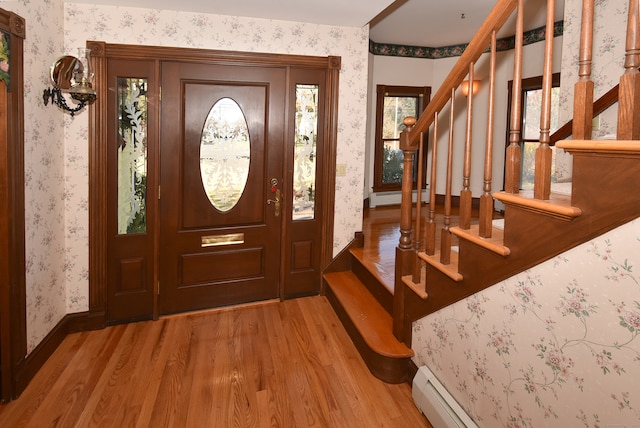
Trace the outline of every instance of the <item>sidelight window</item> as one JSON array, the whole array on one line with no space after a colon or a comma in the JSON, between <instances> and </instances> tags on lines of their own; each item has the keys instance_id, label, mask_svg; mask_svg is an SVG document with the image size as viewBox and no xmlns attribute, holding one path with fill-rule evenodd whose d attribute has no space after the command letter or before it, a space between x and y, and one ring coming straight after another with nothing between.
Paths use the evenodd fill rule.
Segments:
<instances>
[{"instance_id":1,"label":"sidelight window","mask_svg":"<svg viewBox=\"0 0 640 428\"><path fill-rule=\"evenodd\" d=\"M297 84L296 90L295 135L294 158L293 195L293 209L292 220L299 220L313 219L315 208L316 176L317 140L318 130L318 99L319 89L318 85L309 85Z\"/></svg>"}]
</instances>

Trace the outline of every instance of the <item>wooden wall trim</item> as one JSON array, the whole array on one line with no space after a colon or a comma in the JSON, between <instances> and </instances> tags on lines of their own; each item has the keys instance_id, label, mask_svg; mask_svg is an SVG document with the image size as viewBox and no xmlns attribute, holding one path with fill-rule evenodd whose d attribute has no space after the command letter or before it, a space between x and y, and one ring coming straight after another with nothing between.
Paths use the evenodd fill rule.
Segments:
<instances>
[{"instance_id":1,"label":"wooden wall trim","mask_svg":"<svg viewBox=\"0 0 640 428\"><path fill-rule=\"evenodd\" d=\"M100 322L100 318L89 312L83 312L81 313L69 314L63 317L31 353L27 357L20 361L16 368L15 384L16 384L15 392L13 399L17 398L46 362L52 355L68 334L84 331L100 329L104 327Z\"/></svg>"},{"instance_id":2,"label":"wooden wall trim","mask_svg":"<svg viewBox=\"0 0 640 428\"><path fill-rule=\"evenodd\" d=\"M23 48L25 33L25 20L12 12L0 9L0 30L10 35L9 46L11 51L9 68L11 79L10 86L4 91L1 119L0 141L0 249L0 334L0 400L6 401L17 394L16 377L18 366L25 356L27 348L26 316L25 229L24 166L24 97Z\"/></svg>"},{"instance_id":3,"label":"wooden wall trim","mask_svg":"<svg viewBox=\"0 0 640 428\"><path fill-rule=\"evenodd\" d=\"M323 188L326 189L322 217L324 221L322 228L320 271L321 272L327 267L333 258L333 245L334 225L336 174L337 144L339 85L339 74L341 66L341 57L329 57L329 65L327 75L327 103L328 113L326 116L326 125L327 145L325 153L324 178ZM320 281L320 293L323 294L324 281Z\"/></svg>"},{"instance_id":4,"label":"wooden wall trim","mask_svg":"<svg viewBox=\"0 0 640 428\"><path fill-rule=\"evenodd\" d=\"M105 42L87 42L86 47L91 49L90 57L93 62L94 78L94 85L98 96L95 102L89 106L89 128L88 132L89 154L89 296L89 312L95 316L102 314L102 326L106 325L107 265L107 134L107 96L106 59L105 54L106 46Z\"/></svg>"}]
</instances>

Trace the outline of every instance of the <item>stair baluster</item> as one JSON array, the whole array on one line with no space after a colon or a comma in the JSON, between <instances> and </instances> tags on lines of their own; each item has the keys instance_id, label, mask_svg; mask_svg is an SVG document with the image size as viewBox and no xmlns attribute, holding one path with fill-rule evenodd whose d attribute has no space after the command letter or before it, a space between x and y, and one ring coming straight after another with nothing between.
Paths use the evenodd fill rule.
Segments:
<instances>
[{"instance_id":1,"label":"stair baluster","mask_svg":"<svg viewBox=\"0 0 640 428\"><path fill-rule=\"evenodd\" d=\"M524 0L519 0L516 18L515 47L514 50L514 65L512 95L511 105L513 106L510 113L509 141L509 145L506 152L505 165L505 192L513 194L518 194L520 190L520 180L522 156L521 139L521 108L522 68L524 29Z\"/></svg>"},{"instance_id":2,"label":"stair baluster","mask_svg":"<svg viewBox=\"0 0 640 428\"><path fill-rule=\"evenodd\" d=\"M434 124L432 150L432 155L431 170L429 208L429 217L428 222L425 228L425 253L428 255L435 255L436 239L436 222L435 218L436 208L436 197L437 159L438 125L438 112L434 112Z\"/></svg>"},{"instance_id":3,"label":"stair baluster","mask_svg":"<svg viewBox=\"0 0 640 428\"><path fill-rule=\"evenodd\" d=\"M555 0L547 0L546 34L544 59L541 109L539 146L536 151L534 183L534 198L542 200L548 200L550 196L551 186L552 160L552 150L549 144L550 136L551 100L552 78L553 42L554 13L555 7Z\"/></svg>"},{"instance_id":4,"label":"stair baluster","mask_svg":"<svg viewBox=\"0 0 640 428\"><path fill-rule=\"evenodd\" d=\"M455 99L455 93L456 89L452 88L451 92L450 105L449 132L447 160L446 181L446 186L444 206L444 226L441 232L440 262L444 265L451 264L451 245L452 241L450 232L452 200L452 174L453 156L454 134Z\"/></svg>"},{"instance_id":5,"label":"stair baluster","mask_svg":"<svg viewBox=\"0 0 640 428\"><path fill-rule=\"evenodd\" d=\"M640 139L640 73L638 69L640 65L640 21L638 17L640 14L640 0L629 0L629 6L626 43L625 70L620 80L619 91L619 109L617 135L618 140L635 140Z\"/></svg>"},{"instance_id":6,"label":"stair baluster","mask_svg":"<svg viewBox=\"0 0 640 428\"><path fill-rule=\"evenodd\" d=\"M490 61L489 97L488 108L487 128L484 167L483 193L480 197L479 224L479 235L484 238L490 238L492 235L492 224L494 208L493 198L491 194L492 188L492 179L494 124L495 81L496 59L496 31L493 31L491 40Z\"/></svg>"},{"instance_id":7,"label":"stair baluster","mask_svg":"<svg viewBox=\"0 0 640 428\"><path fill-rule=\"evenodd\" d=\"M467 104L466 130L464 151L463 176L462 188L460 192L459 222L460 228L467 230L470 229L472 205L472 193L470 187L471 165L472 146L473 112L473 99L474 97L473 84L475 76L474 69L474 62L469 64Z\"/></svg>"},{"instance_id":8,"label":"stair baluster","mask_svg":"<svg viewBox=\"0 0 640 428\"><path fill-rule=\"evenodd\" d=\"M580 40L579 63L579 78L574 87L574 112L572 134L574 139L588 140L592 139L593 106L594 94L594 84L591 78L592 48L593 42L594 0L583 0Z\"/></svg>"},{"instance_id":9,"label":"stair baluster","mask_svg":"<svg viewBox=\"0 0 640 428\"><path fill-rule=\"evenodd\" d=\"M419 143L417 162L418 162L417 183L416 208L414 242L414 249L416 256L414 259L413 278L412 279L415 283L419 283L421 278L422 264L417 256L418 253L424 251L424 248L422 238L422 199L423 167L424 162L423 158L424 154L423 150L424 146L424 133L421 131Z\"/></svg>"}]
</instances>

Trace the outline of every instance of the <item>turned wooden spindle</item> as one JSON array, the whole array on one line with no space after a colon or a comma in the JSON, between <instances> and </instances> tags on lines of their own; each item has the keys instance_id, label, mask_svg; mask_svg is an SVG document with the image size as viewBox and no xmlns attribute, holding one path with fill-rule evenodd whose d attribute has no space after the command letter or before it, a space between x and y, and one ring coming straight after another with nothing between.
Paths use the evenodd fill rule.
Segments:
<instances>
[{"instance_id":1,"label":"turned wooden spindle","mask_svg":"<svg viewBox=\"0 0 640 428\"><path fill-rule=\"evenodd\" d=\"M491 193L492 183L492 165L494 129L495 80L496 60L496 31L493 31L492 35L490 55L490 69L489 92L487 128L485 151L484 169L483 192L480 198L479 223L479 233L482 238L490 238L492 234L492 224L494 207Z\"/></svg>"},{"instance_id":2,"label":"turned wooden spindle","mask_svg":"<svg viewBox=\"0 0 640 428\"><path fill-rule=\"evenodd\" d=\"M418 253L424 250L423 246L421 230L422 230L422 193L423 171L423 165L424 163L423 158L424 154L423 150L424 144L424 132L420 132L420 136L417 160L418 164L417 178L416 212L414 249L416 254L416 258L414 263L413 276L412 280L416 283L420 282L422 263L417 256Z\"/></svg>"},{"instance_id":3,"label":"turned wooden spindle","mask_svg":"<svg viewBox=\"0 0 640 428\"><path fill-rule=\"evenodd\" d=\"M524 23L524 0L519 0L516 18L516 26L514 56L514 65L510 121L509 134L509 145L506 152L505 165L505 191L509 193L516 194L520 192L520 180L522 156L522 149L520 145L521 139L521 103L523 44Z\"/></svg>"},{"instance_id":4,"label":"turned wooden spindle","mask_svg":"<svg viewBox=\"0 0 640 428\"><path fill-rule=\"evenodd\" d=\"M438 126L438 112L434 112L434 125L432 151L430 183L429 209L428 222L425 228L425 253L428 255L435 255L436 237L436 188L437 166Z\"/></svg>"},{"instance_id":5,"label":"turned wooden spindle","mask_svg":"<svg viewBox=\"0 0 640 428\"><path fill-rule=\"evenodd\" d=\"M640 73L638 69L640 66L640 0L629 0L629 7L627 27L625 65L624 63L625 71L620 80L619 89L618 122L617 135L617 139L622 140L636 140L640 139Z\"/></svg>"},{"instance_id":6,"label":"turned wooden spindle","mask_svg":"<svg viewBox=\"0 0 640 428\"><path fill-rule=\"evenodd\" d=\"M553 42L554 14L555 0L547 0L547 11L543 76L541 109L539 146L536 151L534 182L534 198L542 200L548 200L550 196L552 163L552 150L549 144L550 138L551 102L552 78Z\"/></svg>"},{"instance_id":7,"label":"turned wooden spindle","mask_svg":"<svg viewBox=\"0 0 640 428\"><path fill-rule=\"evenodd\" d=\"M591 78L592 53L593 37L594 9L594 0L583 0L581 29L579 59L579 78L574 87L574 102L572 134L574 139L579 140L590 140L592 135L594 84Z\"/></svg>"},{"instance_id":8,"label":"turned wooden spindle","mask_svg":"<svg viewBox=\"0 0 640 428\"><path fill-rule=\"evenodd\" d=\"M472 135L473 121L473 84L475 76L474 71L474 63L469 63L469 75L468 73L469 90L467 96L467 106L466 129L463 165L463 179L462 188L460 192L459 223L459 227L466 230L470 229L472 204L472 193L470 188L471 166L472 145L473 139Z\"/></svg>"},{"instance_id":9,"label":"turned wooden spindle","mask_svg":"<svg viewBox=\"0 0 640 428\"><path fill-rule=\"evenodd\" d=\"M449 130L446 178L446 186L444 208L444 226L441 232L441 244L440 261L443 265L447 265L451 263L451 234L450 230L451 218L452 186L452 171L453 157L454 135L455 88L451 89L450 107Z\"/></svg>"}]
</instances>

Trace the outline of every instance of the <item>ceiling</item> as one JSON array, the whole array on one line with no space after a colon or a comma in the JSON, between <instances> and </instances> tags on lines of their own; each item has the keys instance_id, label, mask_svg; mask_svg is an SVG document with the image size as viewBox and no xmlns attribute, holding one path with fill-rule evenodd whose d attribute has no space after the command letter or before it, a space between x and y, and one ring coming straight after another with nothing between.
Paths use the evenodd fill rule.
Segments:
<instances>
[{"instance_id":1,"label":"ceiling","mask_svg":"<svg viewBox=\"0 0 640 428\"><path fill-rule=\"evenodd\" d=\"M64 0L73 3L83 3L135 7L163 10L177 10L225 15L261 18L331 25L363 27L394 0Z\"/></svg>"},{"instance_id":2,"label":"ceiling","mask_svg":"<svg viewBox=\"0 0 640 428\"><path fill-rule=\"evenodd\" d=\"M497 0L276 0L81 0L65 0L69 2L135 7L163 10L177 10L225 15L266 18L270 19L331 25L360 27L370 23L370 39L378 43L383 43L429 47L441 47L469 42ZM526 0L525 31L545 25L546 0ZM515 31L515 20L513 16L497 37L511 36ZM563 19L564 0L555 0L555 21Z\"/></svg>"},{"instance_id":3,"label":"ceiling","mask_svg":"<svg viewBox=\"0 0 640 428\"><path fill-rule=\"evenodd\" d=\"M397 0L387 11L375 18L370 27L370 38L373 42L428 47L439 47L455 45L469 42L490 12L497 0ZM525 30L531 30L545 25L547 0L525 0ZM499 38L511 36L515 33L515 16L512 16L497 36ZM562 20L564 15L564 0L555 0L554 21Z\"/></svg>"}]
</instances>

